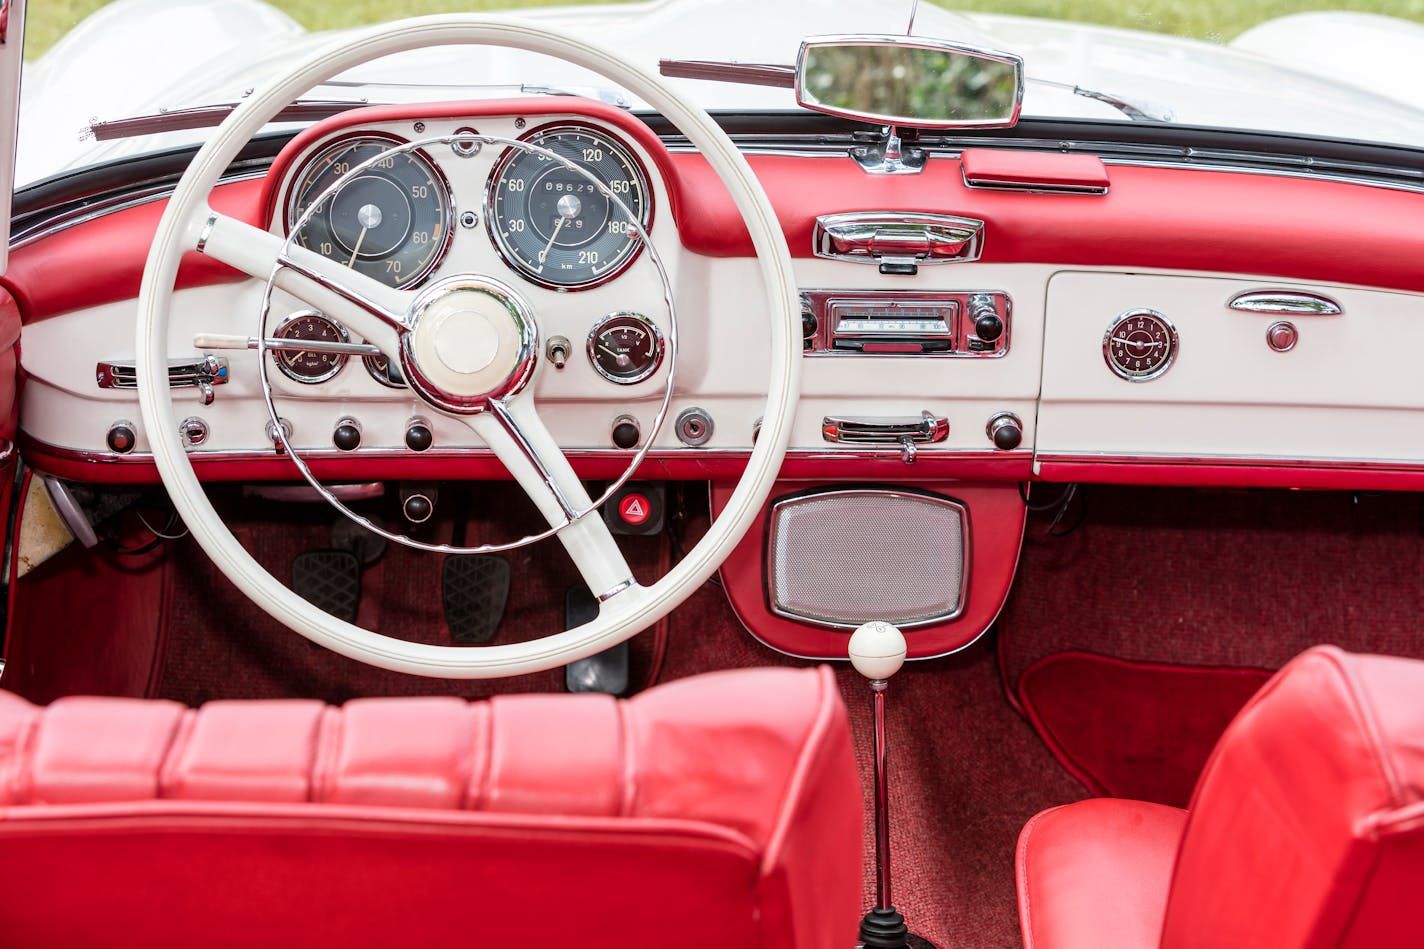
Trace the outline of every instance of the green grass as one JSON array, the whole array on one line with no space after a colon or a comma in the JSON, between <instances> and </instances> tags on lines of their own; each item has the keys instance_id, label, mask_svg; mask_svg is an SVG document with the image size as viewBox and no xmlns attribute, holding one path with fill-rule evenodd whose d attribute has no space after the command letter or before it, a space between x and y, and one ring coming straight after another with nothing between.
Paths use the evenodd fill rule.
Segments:
<instances>
[{"instance_id":1,"label":"green grass","mask_svg":"<svg viewBox=\"0 0 1424 949\"><path fill-rule=\"evenodd\" d=\"M1186 36L1214 42L1226 42L1257 23L1292 13L1332 9L1385 14L1424 22L1424 0L934 0L952 9L1055 18ZM414 15L564 4L590 0L270 0L275 5L312 30L343 27ZM30 0L25 51L30 59L43 53L70 28L109 0ZM895 18L887 5L887 30Z\"/></svg>"}]
</instances>

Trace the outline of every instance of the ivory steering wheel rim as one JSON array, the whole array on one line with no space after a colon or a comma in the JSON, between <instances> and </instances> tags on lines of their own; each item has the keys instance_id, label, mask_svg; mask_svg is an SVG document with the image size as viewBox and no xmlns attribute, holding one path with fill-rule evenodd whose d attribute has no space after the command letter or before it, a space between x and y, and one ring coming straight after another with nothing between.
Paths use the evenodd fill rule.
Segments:
<instances>
[{"instance_id":1,"label":"ivory steering wheel rim","mask_svg":"<svg viewBox=\"0 0 1424 949\"><path fill-rule=\"evenodd\" d=\"M680 604L716 571L758 516L778 474L787 447L800 385L799 301L790 256L777 217L744 157L708 114L656 78L604 49L532 24L493 17L454 15L419 18L381 25L311 55L278 80L245 99L198 152L178 184L161 219L146 264L139 299L136 346L140 409L163 484L193 535L221 572L260 608L298 634L349 658L385 669L438 678L465 679L495 678L548 670L591 655L632 637ZM209 210L207 197L239 150L282 108L320 82L374 58L430 45L492 45L550 55L604 75L649 103L689 138L726 186L753 240L770 314L770 373L761 428L742 478L707 533L676 566L649 586L633 585L607 600L597 618L576 628L517 643L488 646L444 646L407 642L339 620L309 603L272 576L241 545L214 510L181 442L168 385L150 385L147 380L166 380L170 309L181 255L206 245L218 217Z\"/></svg>"}]
</instances>

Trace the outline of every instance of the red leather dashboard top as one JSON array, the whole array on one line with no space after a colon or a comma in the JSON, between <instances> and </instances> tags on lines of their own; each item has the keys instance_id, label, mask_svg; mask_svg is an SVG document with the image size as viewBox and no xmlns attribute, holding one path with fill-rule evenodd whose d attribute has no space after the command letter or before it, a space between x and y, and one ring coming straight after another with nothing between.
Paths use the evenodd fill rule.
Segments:
<instances>
[{"instance_id":1,"label":"red leather dashboard top","mask_svg":"<svg viewBox=\"0 0 1424 949\"><path fill-rule=\"evenodd\" d=\"M817 214L859 210L911 210L967 215L986 221L984 262L1169 269L1249 274L1424 292L1424 228L1424 195L1349 183L1203 169L1113 166L1107 195L1029 193L968 188L958 158L935 157L919 175L871 176L843 157L752 155L747 158L774 204L794 257L811 257L812 230ZM146 252L165 204L156 202L87 221L14 251L4 283L20 303L28 321L79 308L136 297ZM753 249L737 210L709 165L698 154L668 153L647 127L619 109L579 100L577 111L616 126L648 151L667 183L672 213L685 247L708 256L748 256ZM213 208L255 224L264 220L282 172L313 136L336 126L325 123L287 146L267 180L232 183L214 191ZM573 106L554 99L462 103L457 108L468 114L568 112ZM182 271L181 286L236 279L233 270L198 258ZM410 107L358 110L340 116L340 126L407 115ZM989 158L981 148L970 158L981 163Z\"/></svg>"}]
</instances>

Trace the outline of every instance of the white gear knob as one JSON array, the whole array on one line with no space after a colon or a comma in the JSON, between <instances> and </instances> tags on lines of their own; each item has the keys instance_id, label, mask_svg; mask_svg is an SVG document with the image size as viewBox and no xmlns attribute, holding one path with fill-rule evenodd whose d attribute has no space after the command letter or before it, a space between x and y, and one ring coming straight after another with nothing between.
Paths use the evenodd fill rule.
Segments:
<instances>
[{"instance_id":1,"label":"white gear knob","mask_svg":"<svg viewBox=\"0 0 1424 949\"><path fill-rule=\"evenodd\" d=\"M871 680L887 680L897 672L904 663L907 649L903 633L895 625L882 621L871 621L862 625L852 633L848 646L849 657L852 664L860 674Z\"/></svg>"}]
</instances>

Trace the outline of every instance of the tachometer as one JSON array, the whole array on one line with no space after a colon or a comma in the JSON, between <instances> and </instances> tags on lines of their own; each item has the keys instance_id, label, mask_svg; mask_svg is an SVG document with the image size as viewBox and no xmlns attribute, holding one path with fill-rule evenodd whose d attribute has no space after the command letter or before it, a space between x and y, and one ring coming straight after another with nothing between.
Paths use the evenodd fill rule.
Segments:
<instances>
[{"instance_id":1,"label":"tachometer","mask_svg":"<svg viewBox=\"0 0 1424 949\"><path fill-rule=\"evenodd\" d=\"M439 263L450 241L451 197L447 182L432 161L418 149L386 157L352 178L321 205L294 237L302 246L394 287L407 287L426 277ZM402 142L383 135L363 134L333 142L307 161L290 193L286 225L290 229L328 186L355 167Z\"/></svg>"},{"instance_id":2,"label":"tachometer","mask_svg":"<svg viewBox=\"0 0 1424 949\"><path fill-rule=\"evenodd\" d=\"M642 243L626 214L617 208L587 177L544 155L509 147L494 168L489 184L486 217L492 240L507 262L525 277L538 285L562 289L585 289L607 281L629 267L641 252ZM561 125L538 129L523 140L567 159L587 171L625 204L645 230L651 225L652 201L645 173L630 151L607 134L585 126Z\"/></svg>"}]
</instances>

